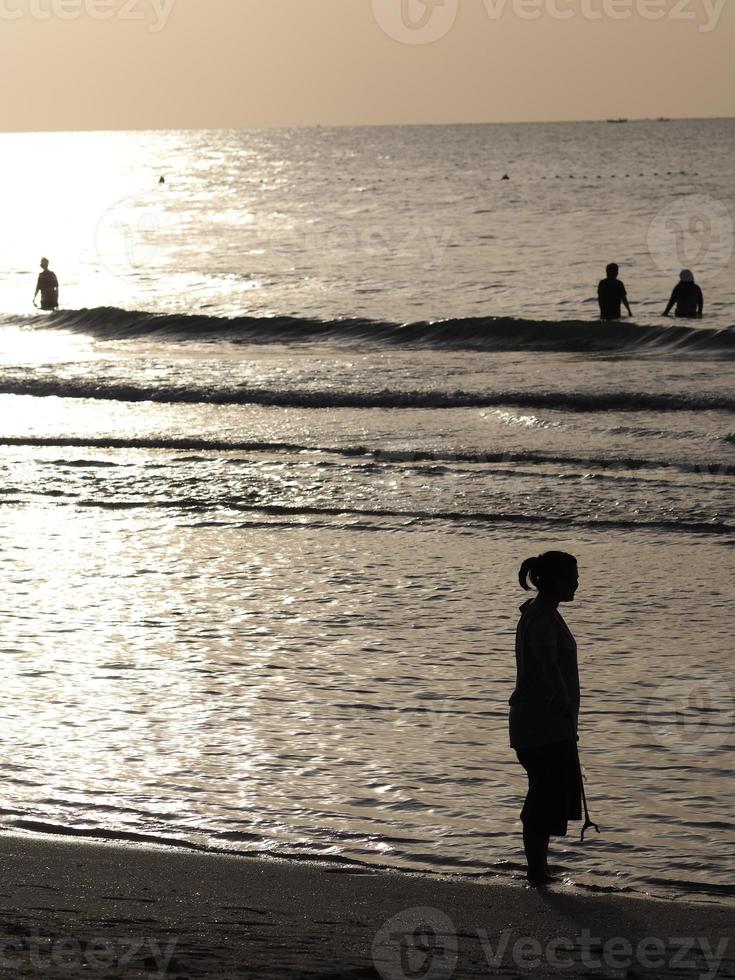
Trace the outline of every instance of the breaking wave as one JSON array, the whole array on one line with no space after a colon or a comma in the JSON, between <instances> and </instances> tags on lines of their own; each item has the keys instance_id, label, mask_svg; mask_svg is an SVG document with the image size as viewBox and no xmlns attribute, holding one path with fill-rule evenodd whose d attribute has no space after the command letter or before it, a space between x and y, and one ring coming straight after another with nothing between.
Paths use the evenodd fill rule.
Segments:
<instances>
[{"instance_id":1,"label":"breaking wave","mask_svg":"<svg viewBox=\"0 0 735 980\"><path fill-rule=\"evenodd\" d=\"M257 405L288 408L345 409L428 409L483 408L506 406L578 412L629 411L735 411L735 397L713 393L677 394L616 391L612 392L517 391L509 390L479 392L426 390L383 390L379 391L259 388L244 386L229 388L184 385L180 386L157 386L129 383L119 384L71 379L38 378L24 379L0 377L0 394L9 395L131 402L151 402L173 404Z\"/></svg>"},{"instance_id":2,"label":"breaking wave","mask_svg":"<svg viewBox=\"0 0 735 980\"><path fill-rule=\"evenodd\" d=\"M345 446L325 446L286 442L169 437L0 436L0 446L93 449L141 449L195 453L219 453L240 452L268 454L316 454L386 464L453 464L460 463L472 465L515 464L547 466L578 466L605 471L672 470L705 477L735 477L735 464L722 461L673 460L618 455L612 458L526 451L471 451L395 449L371 448L363 445Z\"/></svg>"},{"instance_id":3,"label":"breaking wave","mask_svg":"<svg viewBox=\"0 0 735 980\"><path fill-rule=\"evenodd\" d=\"M61 312L53 316L1 317L0 322L47 328L57 328L87 333L100 338L117 339L149 337L159 339L207 341L212 340L257 344L275 343L279 344L310 343L324 341L399 346L493 351L544 350L564 352L626 352L679 349L689 351L735 353L735 325L721 330L677 324L643 327L630 322L568 321L547 321L489 317L400 324L359 319L324 320L293 317L221 317L201 315L159 314L110 308L98 308Z\"/></svg>"}]
</instances>

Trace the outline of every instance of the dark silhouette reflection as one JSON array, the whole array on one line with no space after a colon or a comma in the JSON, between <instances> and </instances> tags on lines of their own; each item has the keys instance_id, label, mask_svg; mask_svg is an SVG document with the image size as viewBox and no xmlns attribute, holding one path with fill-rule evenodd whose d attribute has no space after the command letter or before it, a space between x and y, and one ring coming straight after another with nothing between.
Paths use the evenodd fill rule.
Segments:
<instances>
[{"instance_id":1,"label":"dark silhouette reflection","mask_svg":"<svg viewBox=\"0 0 735 980\"><path fill-rule=\"evenodd\" d=\"M632 318L632 312L627 297L627 291L622 281L618 278L619 272L619 266L615 263L610 263L606 269L607 277L599 282L598 289L598 297L601 319L609 320L620 319L622 315L621 308L623 304Z\"/></svg>"},{"instance_id":2,"label":"dark silhouette reflection","mask_svg":"<svg viewBox=\"0 0 735 980\"><path fill-rule=\"evenodd\" d=\"M41 264L42 271L39 275L36 289L33 299L34 306L37 306L36 299L40 291L41 294L41 309L46 310L56 310L59 304L58 300L59 288L58 280L56 276L49 268L49 260L46 258L41 258Z\"/></svg>"},{"instance_id":3,"label":"dark silhouette reflection","mask_svg":"<svg viewBox=\"0 0 735 980\"><path fill-rule=\"evenodd\" d=\"M577 558L566 553L553 551L524 561L519 573L520 585L529 591L528 579L537 588L538 596L523 603L516 633L516 687L510 698L509 730L510 742L528 776L528 791L521 815L524 845L528 865L527 878L532 885L542 885L554 880L548 873L547 859L550 836L566 836L568 820L581 820L581 778L576 746L578 713L580 700L576 641L558 611L559 602L573 602L578 585Z\"/></svg>"},{"instance_id":4,"label":"dark silhouette reflection","mask_svg":"<svg viewBox=\"0 0 735 980\"><path fill-rule=\"evenodd\" d=\"M703 314L704 304L703 292L696 283L693 273L687 268L680 273L680 281L673 290L670 300L663 315L667 317L676 305L676 317L700 318Z\"/></svg>"}]
</instances>

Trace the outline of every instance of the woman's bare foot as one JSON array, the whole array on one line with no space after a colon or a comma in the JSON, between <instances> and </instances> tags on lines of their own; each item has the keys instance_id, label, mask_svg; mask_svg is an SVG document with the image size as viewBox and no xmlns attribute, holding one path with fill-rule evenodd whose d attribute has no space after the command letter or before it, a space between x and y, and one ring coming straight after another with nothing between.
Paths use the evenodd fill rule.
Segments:
<instances>
[{"instance_id":1,"label":"woman's bare foot","mask_svg":"<svg viewBox=\"0 0 735 980\"><path fill-rule=\"evenodd\" d=\"M542 887L553 883L557 881L556 878L544 871L534 872L529 870L526 875L526 878L530 886L535 887Z\"/></svg>"}]
</instances>

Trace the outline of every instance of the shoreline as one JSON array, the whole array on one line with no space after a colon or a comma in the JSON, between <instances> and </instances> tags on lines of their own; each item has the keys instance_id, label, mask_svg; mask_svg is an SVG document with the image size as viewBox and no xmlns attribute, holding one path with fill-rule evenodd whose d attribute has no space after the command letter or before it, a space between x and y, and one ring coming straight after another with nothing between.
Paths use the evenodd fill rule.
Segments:
<instances>
[{"instance_id":1,"label":"shoreline","mask_svg":"<svg viewBox=\"0 0 735 980\"><path fill-rule=\"evenodd\" d=\"M0 829L0 836L18 837L22 839L86 843L92 845L117 845L125 850L141 848L164 852L179 852L209 856L218 856L269 863L284 863L326 870L331 873L362 874L393 874L466 884L494 884L512 887L525 887L525 860L519 847L518 861L505 860L501 866L489 864L484 871L411 867L369 861L340 854L321 854L317 852L283 853L225 847L178 838L112 830L103 828L81 829L24 818ZM608 885L593 881L572 880L573 875L584 874L583 869L564 868L563 855L552 855L551 867L567 889L582 896L608 895L703 907L730 908L735 916L735 897L728 892L719 895L715 885L712 890L697 890L693 882L689 891L685 890L686 883L661 882L659 892L643 881L640 888L630 884Z\"/></svg>"},{"instance_id":2,"label":"shoreline","mask_svg":"<svg viewBox=\"0 0 735 980\"><path fill-rule=\"evenodd\" d=\"M520 970L543 978L594 975L716 978L735 975L735 918L732 907L609 893L584 893L566 884L536 890L491 879L477 881L275 858L257 858L163 846L4 832L0 837L0 853L5 872L1 895L0 977L57 976L220 978L387 978L430 977L434 980L488 976L515 976Z\"/></svg>"}]
</instances>

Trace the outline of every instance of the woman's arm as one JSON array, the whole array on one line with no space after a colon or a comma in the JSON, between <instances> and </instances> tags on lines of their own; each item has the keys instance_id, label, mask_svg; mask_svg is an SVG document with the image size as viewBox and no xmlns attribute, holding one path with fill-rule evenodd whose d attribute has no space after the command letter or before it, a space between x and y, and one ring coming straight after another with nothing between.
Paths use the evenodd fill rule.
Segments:
<instances>
[{"instance_id":1,"label":"woman's arm","mask_svg":"<svg viewBox=\"0 0 735 980\"><path fill-rule=\"evenodd\" d=\"M621 300L625 307L630 317L633 316L631 307L628 299L626 287L621 282Z\"/></svg>"},{"instance_id":2,"label":"woman's arm","mask_svg":"<svg viewBox=\"0 0 735 980\"><path fill-rule=\"evenodd\" d=\"M671 297L665 311L663 315L668 316L670 312L678 300L678 296L679 286L677 285L674 289L672 293Z\"/></svg>"}]
</instances>

